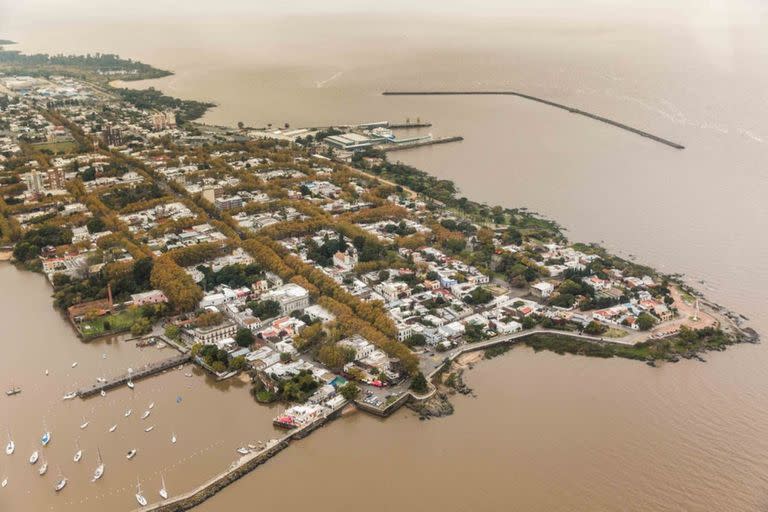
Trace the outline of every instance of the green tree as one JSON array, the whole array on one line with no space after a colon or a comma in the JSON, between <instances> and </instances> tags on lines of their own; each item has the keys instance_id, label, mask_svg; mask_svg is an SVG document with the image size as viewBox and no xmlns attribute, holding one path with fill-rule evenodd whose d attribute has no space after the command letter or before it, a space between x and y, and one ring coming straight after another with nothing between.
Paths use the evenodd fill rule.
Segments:
<instances>
[{"instance_id":1,"label":"green tree","mask_svg":"<svg viewBox=\"0 0 768 512\"><path fill-rule=\"evenodd\" d=\"M152 329L152 325L150 321L146 318L140 317L132 324L131 331L132 335L137 336L143 335L149 333Z\"/></svg>"},{"instance_id":2,"label":"green tree","mask_svg":"<svg viewBox=\"0 0 768 512\"><path fill-rule=\"evenodd\" d=\"M233 358L229 363L229 369L232 371L239 371L245 367L246 361L244 356L238 356Z\"/></svg>"},{"instance_id":3,"label":"green tree","mask_svg":"<svg viewBox=\"0 0 768 512\"><path fill-rule=\"evenodd\" d=\"M426 338L423 334L417 333L409 337L405 340L405 344L411 347L418 346L422 346L426 344Z\"/></svg>"},{"instance_id":4,"label":"green tree","mask_svg":"<svg viewBox=\"0 0 768 512\"><path fill-rule=\"evenodd\" d=\"M256 339L250 329L246 328L240 328L237 332L234 339L240 347L250 347Z\"/></svg>"},{"instance_id":5,"label":"green tree","mask_svg":"<svg viewBox=\"0 0 768 512\"><path fill-rule=\"evenodd\" d=\"M168 324L164 332L166 337L173 340L178 340L181 334L181 331L179 327L173 324Z\"/></svg>"},{"instance_id":6,"label":"green tree","mask_svg":"<svg viewBox=\"0 0 768 512\"><path fill-rule=\"evenodd\" d=\"M271 300L264 300L266 301L254 302L250 302L246 305L252 310L253 315L263 319L277 317L281 312L281 308L278 302Z\"/></svg>"},{"instance_id":7,"label":"green tree","mask_svg":"<svg viewBox=\"0 0 768 512\"><path fill-rule=\"evenodd\" d=\"M359 387L353 382L349 382L341 387L339 389L340 394L346 399L351 401L355 399L359 395L360 391Z\"/></svg>"},{"instance_id":8,"label":"green tree","mask_svg":"<svg viewBox=\"0 0 768 512\"><path fill-rule=\"evenodd\" d=\"M593 320L584 328L584 333L592 335L598 335L603 333L607 331L607 327L600 323Z\"/></svg>"},{"instance_id":9,"label":"green tree","mask_svg":"<svg viewBox=\"0 0 768 512\"><path fill-rule=\"evenodd\" d=\"M638 326L641 330L646 331L652 328L656 323L656 319L648 313L644 312L637 317Z\"/></svg>"},{"instance_id":10,"label":"green tree","mask_svg":"<svg viewBox=\"0 0 768 512\"><path fill-rule=\"evenodd\" d=\"M86 226L88 230L91 234L105 231L106 225L103 219L99 216L95 216L87 221Z\"/></svg>"},{"instance_id":11,"label":"green tree","mask_svg":"<svg viewBox=\"0 0 768 512\"><path fill-rule=\"evenodd\" d=\"M423 373L419 371L413 378L410 385L410 389L419 394L425 394L428 390L428 383Z\"/></svg>"}]
</instances>

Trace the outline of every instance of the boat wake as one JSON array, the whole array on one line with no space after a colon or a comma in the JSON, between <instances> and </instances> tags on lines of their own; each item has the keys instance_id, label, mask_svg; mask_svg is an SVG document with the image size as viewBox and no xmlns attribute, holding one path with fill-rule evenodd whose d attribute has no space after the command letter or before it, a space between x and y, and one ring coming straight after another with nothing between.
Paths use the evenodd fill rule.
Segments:
<instances>
[{"instance_id":1,"label":"boat wake","mask_svg":"<svg viewBox=\"0 0 768 512\"><path fill-rule=\"evenodd\" d=\"M343 71L339 71L331 76L331 77L321 81L317 81L316 83L316 87L318 88L322 88L327 84L343 75Z\"/></svg>"}]
</instances>

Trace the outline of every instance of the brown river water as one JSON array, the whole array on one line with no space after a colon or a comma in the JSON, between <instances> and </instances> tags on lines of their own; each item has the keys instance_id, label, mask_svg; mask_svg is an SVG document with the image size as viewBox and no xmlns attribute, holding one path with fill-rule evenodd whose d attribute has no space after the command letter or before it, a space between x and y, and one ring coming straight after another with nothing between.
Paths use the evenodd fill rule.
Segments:
<instances>
[{"instance_id":1,"label":"brown river water","mask_svg":"<svg viewBox=\"0 0 768 512\"><path fill-rule=\"evenodd\" d=\"M768 333L768 165L768 35L765 3L757 1L661 2L480 1L468 6L397 0L373 6L342 0L322 4L300 0L278 8L261 2L159 2L0 0L0 37L19 40L24 51L117 52L177 73L150 84L176 96L217 102L204 121L214 123L320 125L422 117L434 123L427 133L465 136L464 142L399 153L394 157L456 182L466 196L493 204L529 207L561 222L573 240L593 241L669 272L682 272L712 299L747 316L756 330ZM238 507L331 510L352 505L370 510L571 510L755 511L768 509L768 355L764 345L749 345L706 356L708 363L683 362L654 369L635 362L539 354L523 348L475 367L466 378L479 397L457 399L453 417L421 423L406 410L385 421L353 413L299 442L198 509L208 512ZM17 453L0 461L11 482L0 493L0 510L129 510L137 476L148 495L155 499L162 471L171 492L188 489L228 466L240 444L276 436L269 422L275 411L254 405L243 386L219 387L178 370L88 401L61 402L60 396L74 384L170 354L170 350L138 349L122 341L79 342L49 303L50 290L41 277L0 265L1 377L25 387L21 396L0 400L0 438L7 424L17 444ZM383 89L515 89L604 115L686 145L680 152L600 123L513 97L382 97ZM26 461L46 421L55 436L50 448L51 475L42 480ZM101 482L90 484L96 446L100 446L108 468ZM71 483L59 497L50 489L59 463ZM71 460L76 438L87 453L78 467ZM136 417L151 400L157 404L148 421ZM124 452L134 445L140 454L126 462ZM180 442L171 446L168 432L176 430ZM84 415L92 422L84 432L78 428ZM135 414L127 420L121 414L131 405ZM147 421L157 427L147 435L142 428ZM112 423L120 423L114 435L105 432Z\"/></svg>"}]
</instances>

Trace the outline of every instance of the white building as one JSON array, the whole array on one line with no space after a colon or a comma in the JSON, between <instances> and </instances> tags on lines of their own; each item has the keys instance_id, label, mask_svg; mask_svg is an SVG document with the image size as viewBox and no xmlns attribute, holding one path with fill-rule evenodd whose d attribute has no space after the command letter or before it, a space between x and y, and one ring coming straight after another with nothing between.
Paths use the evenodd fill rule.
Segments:
<instances>
[{"instance_id":1,"label":"white building","mask_svg":"<svg viewBox=\"0 0 768 512\"><path fill-rule=\"evenodd\" d=\"M280 305L282 314L289 314L293 311L298 310L303 310L309 306L309 292L302 287L293 283L288 283L263 294L262 293L261 300L270 300L278 302Z\"/></svg>"}]
</instances>

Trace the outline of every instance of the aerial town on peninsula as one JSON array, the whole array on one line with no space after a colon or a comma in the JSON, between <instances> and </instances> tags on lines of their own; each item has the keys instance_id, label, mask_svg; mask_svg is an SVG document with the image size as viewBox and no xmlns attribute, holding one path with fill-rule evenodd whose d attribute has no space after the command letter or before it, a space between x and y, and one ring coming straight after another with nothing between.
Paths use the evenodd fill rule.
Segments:
<instances>
[{"instance_id":1,"label":"aerial town on peninsula","mask_svg":"<svg viewBox=\"0 0 768 512\"><path fill-rule=\"evenodd\" d=\"M386 158L389 149L433 141L399 135L413 123L395 126L387 122L319 128L212 126L194 122L210 105L173 99L158 92L112 88L108 79L163 76L157 70L111 56L83 62L26 61L12 51L0 60L0 243L3 257L26 269L44 274L52 288L53 301L83 340L128 332L138 343L170 345L219 380L248 374L256 402L282 401L289 407L273 420L288 431L304 427L352 402L365 411L384 416L405 403L431 400L460 385L453 359L465 352L487 349L488 358L505 350L513 340L540 349L602 357L625 357L649 363L690 358L751 338L753 333L740 327L742 319L709 302L675 278L612 255L598 246L569 243L555 224L523 209L492 207L461 197L453 184ZM138 379L129 375L70 392L84 397Z\"/></svg>"}]
</instances>

